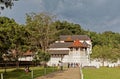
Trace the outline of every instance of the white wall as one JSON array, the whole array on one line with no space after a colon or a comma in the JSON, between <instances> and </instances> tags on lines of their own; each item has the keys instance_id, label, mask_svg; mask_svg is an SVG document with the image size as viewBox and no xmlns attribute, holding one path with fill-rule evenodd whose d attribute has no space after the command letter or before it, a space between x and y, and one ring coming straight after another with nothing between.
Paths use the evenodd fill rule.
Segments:
<instances>
[{"instance_id":1,"label":"white wall","mask_svg":"<svg viewBox=\"0 0 120 79\"><path fill-rule=\"evenodd\" d=\"M51 48L48 50L71 50L68 48Z\"/></svg>"},{"instance_id":2,"label":"white wall","mask_svg":"<svg viewBox=\"0 0 120 79\"><path fill-rule=\"evenodd\" d=\"M119 64L119 61L113 63L111 62L105 61L104 64L104 66L113 67L119 66L120 62ZM90 66L103 66L103 63L100 61L92 60L90 64Z\"/></svg>"},{"instance_id":3,"label":"white wall","mask_svg":"<svg viewBox=\"0 0 120 79\"><path fill-rule=\"evenodd\" d=\"M31 56L27 57L21 57L17 60L22 61L32 61L33 59L33 57Z\"/></svg>"},{"instance_id":4,"label":"white wall","mask_svg":"<svg viewBox=\"0 0 120 79\"><path fill-rule=\"evenodd\" d=\"M58 66L59 62L60 60L61 62L61 57L51 57L48 63L46 64L50 66L55 66L53 65Z\"/></svg>"}]
</instances>

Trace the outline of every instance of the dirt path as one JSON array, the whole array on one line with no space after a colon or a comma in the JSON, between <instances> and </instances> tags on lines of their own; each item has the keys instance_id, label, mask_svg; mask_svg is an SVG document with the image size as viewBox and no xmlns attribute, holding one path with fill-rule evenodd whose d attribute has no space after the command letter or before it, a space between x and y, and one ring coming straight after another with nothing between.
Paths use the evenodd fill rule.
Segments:
<instances>
[{"instance_id":1,"label":"dirt path","mask_svg":"<svg viewBox=\"0 0 120 79\"><path fill-rule=\"evenodd\" d=\"M80 79L80 72L79 68L70 68L68 69L63 71L59 71L54 73L48 74L48 75L36 78L37 79Z\"/></svg>"}]
</instances>

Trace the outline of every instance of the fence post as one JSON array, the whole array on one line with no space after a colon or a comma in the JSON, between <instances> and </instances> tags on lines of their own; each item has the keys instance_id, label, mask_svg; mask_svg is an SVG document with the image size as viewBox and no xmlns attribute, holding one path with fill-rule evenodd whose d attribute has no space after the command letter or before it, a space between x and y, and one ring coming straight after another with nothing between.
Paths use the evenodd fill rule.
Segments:
<instances>
[{"instance_id":1,"label":"fence post","mask_svg":"<svg viewBox=\"0 0 120 79\"><path fill-rule=\"evenodd\" d=\"M55 66L52 67L53 73L55 70Z\"/></svg>"},{"instance_id":2,"label":"fence post","mask_svg":"<svg viewBox=\"0 0 120 79\"><path fill-rule=\"evenodd\" d=\"M46 67L44 67L44 75L46 75Z\"/></svg>"},{"instance_id":3,"label":"fence post","mask_svg":"<svg viewBox=\"0 0 120 79\"><path fill-rule=\"evenodd\" d=\"M33 76L33 71L32 69L31 74L32 79L34 79Z\"/></svg>"},{"instance_id":4,"label":"fence post","mask_svg":"<svg viewBox=\"0 0 120 79\"><path fill-rule=\"evenodd\" d=\"M3 73L1 73L1 79L3 79Z\"/></svg>"},{"instance_id":5,"label":"fence post","mask_svg":"<svg viewBox=\"0 0 120 79\"><path fill-rule=\"evenodd\" d=\"M80 73L81 79L83 79L83 74L81 66L80 67Z\"/></svg>"}]
</instances>

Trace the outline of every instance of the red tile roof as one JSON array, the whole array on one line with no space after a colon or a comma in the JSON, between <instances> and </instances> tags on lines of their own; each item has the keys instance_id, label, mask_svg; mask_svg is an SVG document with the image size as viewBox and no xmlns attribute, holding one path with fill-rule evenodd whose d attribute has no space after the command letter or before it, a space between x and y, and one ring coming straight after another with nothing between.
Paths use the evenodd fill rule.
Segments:
<instances>
[{"instance_id":1,"label":"red tile roof","mask_svg":"<svg viewBox=\"0 0 120 79\"><path fill-rule=\"evenodd\" d=\"M70 47L70 48L73 47L73 48L76 47L74 48L83 47L88 47L82 43L77 39L77 41L76 39L74 43L73 41L73 43Z\"/></svg>"},{"instance_id":2,"label":"red tile roof","mask_svg":"<svg viewBox=\"0 0 120 79\"><path fill-rule=\"evenodd\" d=\"M30 56L34 54L29 50L22 55L26 56Z\"/></svg>"}]
</instances>

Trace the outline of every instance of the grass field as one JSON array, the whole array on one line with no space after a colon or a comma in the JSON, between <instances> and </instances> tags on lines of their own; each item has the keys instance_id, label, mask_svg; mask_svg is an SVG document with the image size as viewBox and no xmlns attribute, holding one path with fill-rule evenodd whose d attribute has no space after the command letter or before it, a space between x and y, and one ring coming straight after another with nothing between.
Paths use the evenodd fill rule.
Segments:
<instances>
[{"instance_id":1,"label":"grass field","mask_svg":"<svg viewBox=\"0 0 120 79\"><path fill-rule=\"evenodd\" d=\"M120 79L120 67L110 68L104 67L102 67L98 69L90 68L88 68L82 69L84 75L84 79Z\"/></svg>"},{"instance_id":2,"label":"grass field","mask_svg":"<svg viewBox=\"0 0 120 79\"><path fill-rule=\"evenodd\" d=\"M24 70L24 68L21 68L16 70L16 68L11 68L13 69L7 69L7 73L5 73L3 74L4 78L5 79L32 79L31 74L31 72L26 73ZM57 68L52 68L50 67L46 68L46 70L42 67L30 67L31 70L33 70L34 79L35 78L46 74L51 73L57 70ZM3 73L4 71L4 69L0 69L0 73Z\"/></svg>"}]
</instances>

